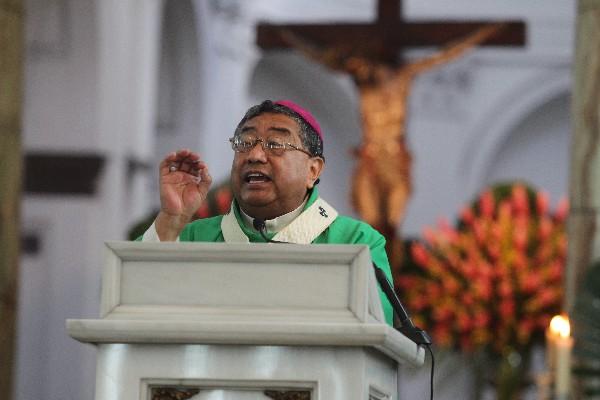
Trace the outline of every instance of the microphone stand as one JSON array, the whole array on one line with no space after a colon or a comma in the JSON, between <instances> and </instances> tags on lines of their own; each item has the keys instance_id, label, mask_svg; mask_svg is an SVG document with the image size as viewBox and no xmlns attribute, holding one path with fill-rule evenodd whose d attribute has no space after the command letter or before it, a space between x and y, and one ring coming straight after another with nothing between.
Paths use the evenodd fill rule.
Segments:
<instances>
[{"instance_id":1,"label":"microphone stand","mask_svg":"<svg viewBox=\"0 0 600 400\"><path fill-rule=\"evenodd\" d=\"M398 298L392 286L388 280L383 270L373 263L376 278L381 288L388 299L397 316L399 317L401 325L398 330L418 345L431 345L432 343L431 339L425 331L415 326L411 320L407 312Z\"/></svg>"}]
</instances>

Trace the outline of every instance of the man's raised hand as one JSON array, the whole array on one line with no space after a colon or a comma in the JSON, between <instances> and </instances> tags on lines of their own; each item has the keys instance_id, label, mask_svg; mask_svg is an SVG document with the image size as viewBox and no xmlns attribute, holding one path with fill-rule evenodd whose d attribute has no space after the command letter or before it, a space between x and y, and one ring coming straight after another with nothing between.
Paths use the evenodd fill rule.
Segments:
<instances>
[{"instance_id":1,"label":"man's raised hand","mask_svg":"<svg viewBox=\"0 0 600 400\"><path fill-rule=\"evenodd\" d=\"M155 222L156 229L161 241L175 240L183 228L192 218L194 214L205 200L212 181L207 166L200 158L199 154L186 149L182 149L175 152L169 153L160 164L159 171L160 192L161 210Z\"/></svg>"}]
</instances>

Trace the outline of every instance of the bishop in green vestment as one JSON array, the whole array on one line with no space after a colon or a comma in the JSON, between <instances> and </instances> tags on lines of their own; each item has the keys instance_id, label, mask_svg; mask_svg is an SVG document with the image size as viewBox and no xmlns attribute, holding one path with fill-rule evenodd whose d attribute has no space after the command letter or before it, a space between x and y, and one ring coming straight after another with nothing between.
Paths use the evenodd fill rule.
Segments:
<instances>
[{"instance_id":1,"label":"bishop in green vestment","mask_svg":"<svg viewBox=\"0 0 600 400\"><path fill-rule=\"evenodd\" d=\"M234 154L231 172L231 183L234 199L228 214L189 222L205 199L212 181L207 166L201 159L199 154L186 149L171 153L160 163L160 191L161 209L153 224L142 236L142 241L184 241L245 243L270 241L303 244L363 244L369 246L373 262L384 271L391 282L391 273L383 236L366 223L338 214L335 209L319 196L316 186L325 164L323 152L323 138L320 126L310 112L288 100L273 102L268 100L249 109L238 125L230 141ZM389 325L393 323L392 307L384 294L380 292L384 315Z\"/></svg>"}]
</instances>

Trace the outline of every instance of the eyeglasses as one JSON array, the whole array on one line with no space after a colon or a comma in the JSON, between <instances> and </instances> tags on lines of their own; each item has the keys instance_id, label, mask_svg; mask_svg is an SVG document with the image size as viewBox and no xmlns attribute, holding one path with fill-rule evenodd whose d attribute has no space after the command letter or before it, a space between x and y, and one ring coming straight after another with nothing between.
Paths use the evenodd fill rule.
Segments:
<instances>
[{"instance_id":1,"label":"eyeglasses","mask_svg":"<svg viewBox=\"0 0 600 400\"><path fill-rule=\"evenodd\" d=\"M237 136L229 139L232 149L236 152L241 153L245 153L249 152L260 142L264 151L277 156L280 156L284 154L286 150L295 150L300 151L306 154L310 157L314 157L309 152L297 146L285 141L284 138L273 136L266 139L257 138L252 136Z\"/></svg>"}]
</instances>

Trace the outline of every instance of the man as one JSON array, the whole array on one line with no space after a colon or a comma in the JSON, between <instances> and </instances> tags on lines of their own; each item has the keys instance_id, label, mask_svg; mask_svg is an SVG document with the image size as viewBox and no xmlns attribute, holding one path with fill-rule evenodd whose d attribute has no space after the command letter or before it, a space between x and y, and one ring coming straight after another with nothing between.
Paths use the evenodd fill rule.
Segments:
<instances>
[{"instance_id":1,"label":"man","mask_svg":"<svg viewBox=\"0 0 600 400\"><path fill-rule=\"evenodd\" d=\"M212 180L205 164L197 153L184 149L169 154L160 164L160 189L161 209L153 224L141 238L145 241L188 241L237 243L274 241L303 244L364 244L369 246L373 262L391 279L390 267L385 250L385 238L367 224L338 214L335 209L319 197L316 186L325 163L323 153L323 138L319 124L311 113L290 101L266 101L249 109L238 125L230 141L234 154L230 179L234 199L228 214L189 222L206 197ZM386 320L391 326L393 312L389 301L380 293Z\"/></svg>"}]
</instances>

